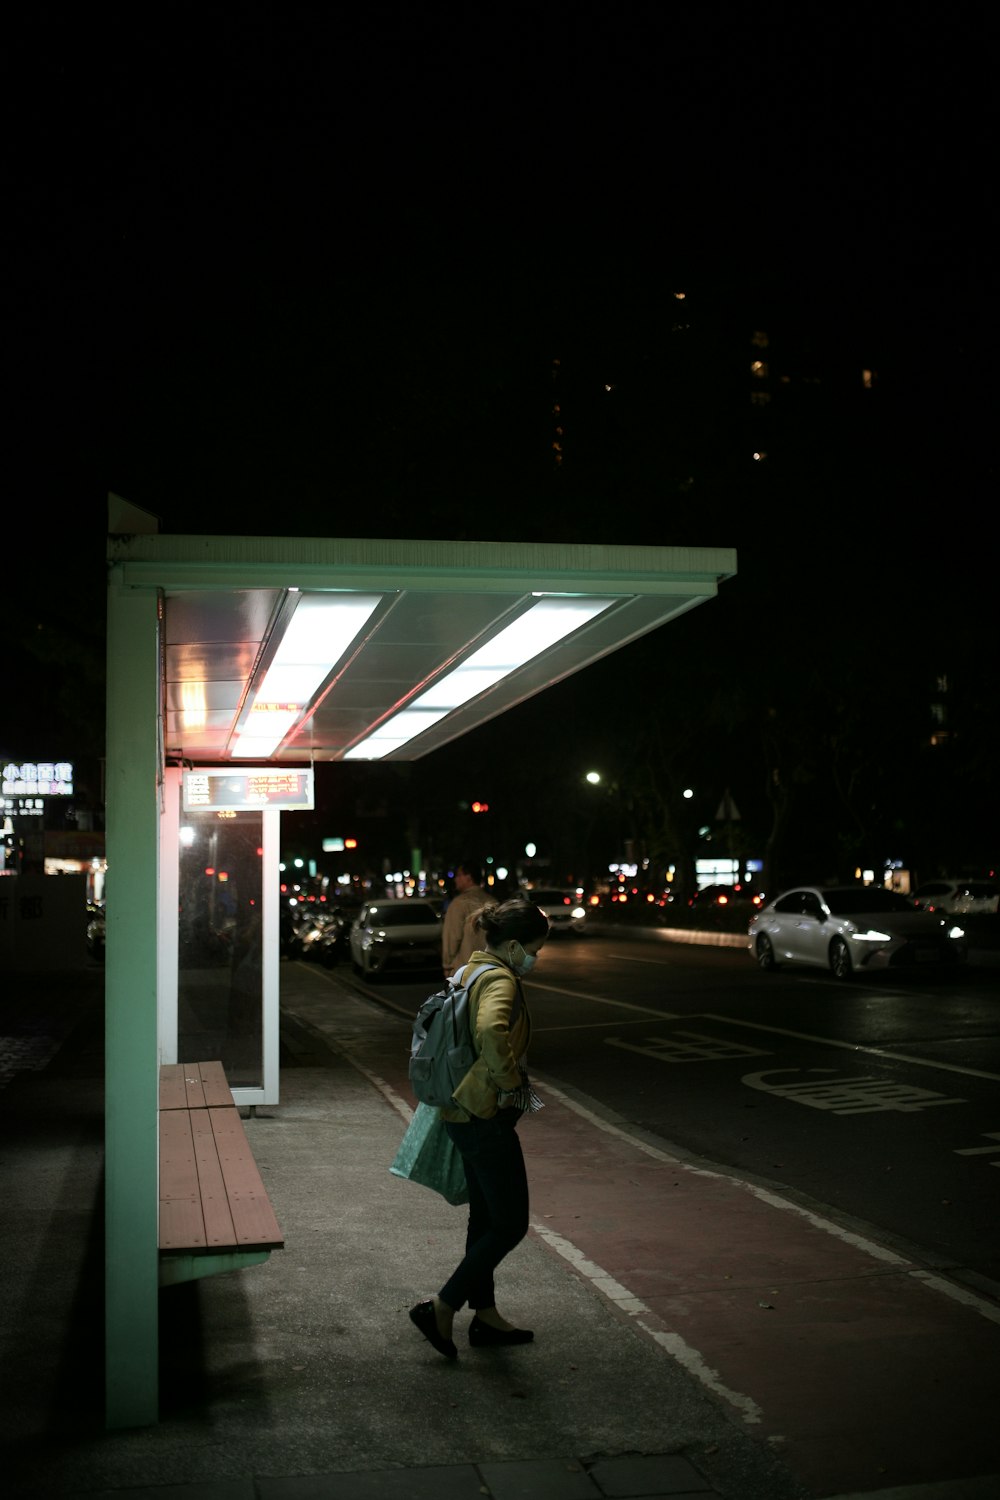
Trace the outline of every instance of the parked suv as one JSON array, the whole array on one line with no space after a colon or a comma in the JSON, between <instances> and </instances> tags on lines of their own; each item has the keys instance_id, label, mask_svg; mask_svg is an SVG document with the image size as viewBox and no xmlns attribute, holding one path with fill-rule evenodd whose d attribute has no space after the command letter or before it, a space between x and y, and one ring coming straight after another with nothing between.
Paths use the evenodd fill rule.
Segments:
<instances>
[{"instance_id":1,"label":"parked suv","mask_svg":"<svg viewBox=\"0 0 1000 1500\"><path fill-rule=\"evenodd\" d=\"M997 913L1000 902L1000 886L994 882L961 878L942 878L921 884L913 894L913 899L922 909L939 911L945 914L964 915L979 913Z\"/></svg>"}]
</instances>

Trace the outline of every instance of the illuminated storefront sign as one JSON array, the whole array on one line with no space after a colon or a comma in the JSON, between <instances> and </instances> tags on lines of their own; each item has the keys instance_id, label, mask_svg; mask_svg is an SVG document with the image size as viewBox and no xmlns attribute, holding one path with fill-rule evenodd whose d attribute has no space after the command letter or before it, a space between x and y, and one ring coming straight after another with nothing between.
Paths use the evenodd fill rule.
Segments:
<instances>
[{"instance_id":1,"label":"illuminated storefront sign","mask_svg":"<svg viewBox=\"0 0 1000 1500\"><path fill-rule=\"evenodd\" d=\"M313 770L309 769L291 770L273 767L239 769L205 769L183 771L182 796L184 810L190 812L273 808L289 810L312 810L314 806Z\"/></svg>"},{"instance_id":2,"label":"illuminated storefront sign","mask_svg":"<svg viewBox=\"0 0 1000 1500\"><path fill-rule=\"evenodd\" d=\"M4 763L1 774L0 795L6 797L73 796L73 765L67 762L51 763L25 763Z\"/></svg>"}]
</instances>

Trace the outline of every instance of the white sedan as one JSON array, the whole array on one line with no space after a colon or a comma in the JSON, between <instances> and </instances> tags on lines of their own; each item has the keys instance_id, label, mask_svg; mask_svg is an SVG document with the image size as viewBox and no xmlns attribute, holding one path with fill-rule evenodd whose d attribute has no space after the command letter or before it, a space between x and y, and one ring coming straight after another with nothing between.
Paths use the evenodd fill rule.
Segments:
<instances>
[{"instance_id":1,"label":"white sedan","mask_svg":"<svg viewBox=\"0 0 1000 1500\"><path fill-rule=\"evenodd\" d=\"M350 929L349 940L351 960L356 973L369 977L391 969L441 969L442 925L434 905L420 898L404 898L368 902L361 908Z\"/></svg>"},{"instance_id":2,"label":"white sedan","mask_svg":"<svg viewBox=\"0 0 1000 1500\"><path fill-rule=\"evenodd\" d=\"M583 936L587 930L587 911L575 889L526 889L522 893L527 900L541 910L549 921L551 935L561 932L567 932L577 936Z\"/></svg>"},{"instance_id":3,"label":"white sedan","mask_svg":"<svg viewBox=\"0 0 1000 1500\"><path fill-rule=\"evenodd\" d=\"M829 969L839 979L849 979L855 972L962 964L968 954L965 933L953 918L918 910L910 898L880 887L859 885L838 887L800 886L780 894L752 917L748 931L748 948L761 969L769 972L782 963L798 963Z\"/></svg>"}]
</instances>

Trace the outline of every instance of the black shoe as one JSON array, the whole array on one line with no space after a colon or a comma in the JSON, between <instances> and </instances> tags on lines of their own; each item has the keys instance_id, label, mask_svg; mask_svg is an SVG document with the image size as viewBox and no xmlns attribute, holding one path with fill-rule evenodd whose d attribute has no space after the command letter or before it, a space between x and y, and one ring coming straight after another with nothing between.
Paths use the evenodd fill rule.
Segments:
<instances>
[{"instance_id":1,"label":"black shoe","mask_svg":"<svg viewBox=\"0 0 1000 1500\"><path fill-rule=\"evenodd\" d=\"M515 1328L507 1330L495 1328L483 1322L476 1315L469 1326L468 1334L470 1344L474 1347L501 1346L523 1344L533 1341L534 1331Z\"/></svg>"},{"instance_id":2,"label":"black shoe","mask_svg":"<svg viewBox=\"0 0 1000 1500\"><path fill-rule=\"evenodd\" d=\"M457 1347L451 1339L444 1338L438 1330L433 1301L425 1300L410 1309L409 1316L412 1322L437 1351L449 1359L456 1359L458 1354Z\"/></svg>"}]
</instances>

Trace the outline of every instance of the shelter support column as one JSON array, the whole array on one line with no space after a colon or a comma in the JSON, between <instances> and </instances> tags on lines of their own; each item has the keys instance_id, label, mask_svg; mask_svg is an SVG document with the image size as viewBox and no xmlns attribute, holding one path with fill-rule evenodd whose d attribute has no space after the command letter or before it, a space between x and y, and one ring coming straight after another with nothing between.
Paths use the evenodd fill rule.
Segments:
<instances>
[{"instance_id":1,"label":"shelter support column","mask_svg":"<svg viewBox=\"0 0 1000 1500\"><path fill-rule=\"evenodd\" d=\"M159 746L160 684L158 601L155 589L126 589L117 568L111 571L108 596L106 841L108 864L105 1012L106 1425L110 1428L148 1425L158 1421L158 1115L157 976L158 845L161 760Z\"/></svg>"}]
</instances>

